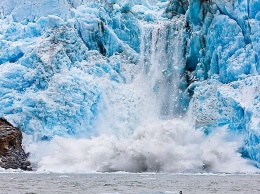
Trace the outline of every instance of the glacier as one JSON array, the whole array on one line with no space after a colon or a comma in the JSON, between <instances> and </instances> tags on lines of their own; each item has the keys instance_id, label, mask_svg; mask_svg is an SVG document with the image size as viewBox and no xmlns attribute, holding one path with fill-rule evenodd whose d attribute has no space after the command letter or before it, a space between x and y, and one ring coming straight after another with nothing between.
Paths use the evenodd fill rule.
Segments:
<instances>
[{"instance_id":1,"label":"glacier","mask_svg":"<svg viewBox=\"0 0 260 194\"><path fill-rule=\"evenodd\" d=\"M237 0L124 0L48 0L32 1L2 0L0 6L0 115L23 131L25 138L24 143L25 149L31 153L31 160L39 171L73 172L94 171L131 171L200 172L204 171L221 172L257 172L260 160L259 150L260 140L260 110L259 83L260 63L258 57L260 53L260 1Z\"/></svg>"}]
</instances>

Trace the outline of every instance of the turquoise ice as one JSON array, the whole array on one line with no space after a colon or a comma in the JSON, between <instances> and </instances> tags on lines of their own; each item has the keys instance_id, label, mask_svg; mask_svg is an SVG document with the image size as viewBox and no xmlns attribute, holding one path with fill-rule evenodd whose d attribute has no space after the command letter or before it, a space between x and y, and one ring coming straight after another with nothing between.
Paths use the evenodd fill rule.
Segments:
<instances>
[{"instance_id":1,"label":"turquoise ice","mask_svg":"<svg viewBox=\"0 0 260 194\"><path fill-rule=\"evenodd\" d=\"M164 120L182 117L191 110L196 128L209 134L225 126L229 132L236 132L243 136L243 145L239 151L244 157L255 161L257 166L260 161L259 149L260 141L260 99L259 94L260 74L260 1L234 0L229 1L219 0L206 1L196 0L134 0L130 1L106 0L70 0L66 1L50 0L32 1L2 0L0 6L0 115L21 129L25 134L32 135L35 142L50 140L55 136L85 138L102 135L105 129L111 133L120 136L130 136L141 122L152 114Z\"/></svg>"}]
</instances>

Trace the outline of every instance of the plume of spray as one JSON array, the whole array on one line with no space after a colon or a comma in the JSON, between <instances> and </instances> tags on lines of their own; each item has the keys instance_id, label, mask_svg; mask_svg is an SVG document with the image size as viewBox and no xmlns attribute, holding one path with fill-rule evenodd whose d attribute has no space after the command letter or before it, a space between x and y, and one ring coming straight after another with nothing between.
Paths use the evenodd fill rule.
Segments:
<instances>
[{"instance_id":1,"label":"plume of spray","mask_svg":"<svg viewBox=\"0 0 260 194\"><path fill-rule=\"evenodd\" d=\"M38 162L38 172L91 172L95 171L106 172L122 171L133 172L185 172L228 172L232 173L241 172L256 172L257 170L247 160L243 159L237 151L243 140L234 134L227 133L225 128L220 128L217 132L207 136L199 130L196 130L187 122L179 120L169 120L165 121L159 120L145 121L132 135L127 138L123 137L119 138L114 135L103 135L89 139L79 139L56 137L49 142L43 142L30 146L31 151L35 150L42 155L36 156L35 154L31 159Z\"/></svg>"}]
</instances>

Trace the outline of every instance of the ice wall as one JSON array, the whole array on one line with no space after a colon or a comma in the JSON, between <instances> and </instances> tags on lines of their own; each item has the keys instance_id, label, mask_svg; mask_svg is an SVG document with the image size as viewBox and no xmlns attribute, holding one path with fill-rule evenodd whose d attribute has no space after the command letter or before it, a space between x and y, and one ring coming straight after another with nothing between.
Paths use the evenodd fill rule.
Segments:
<instances>
[{"instance_id":1,"label":"ice wall","mask_svg":"<svg viewBox=\"0 0 260 194\"><path fill-rule=\"evenodd\" d=\"M132 1L102 0L98 1L72 0L52 0L30 1L2 0L0 4L0 107L0 116L7 119L32 138L31 141L51 140L54 136L67 137L88 138L102 134L134 139L133 135L139 126L148 120L154 120L160 123L170 119L184 117L188 107L191 110L196 128L209 135L224 127L230 132L236 132L243 136L243 145L231 146L230 157L234 154L233 148L237 146L243 156L259 162L259 101L258 92L260 66L258 57L260 53L259 38L260 18L259 11L260 5L259 1L187 0L150 0L146 1L136 0ZM199 159L199 165L193 163L197 170L209 163L206 156ZM162 124L159 128L166 133ZM221 161L216 153L216 161ZM155 153L156 157L160 158L161 154ZM144 159L151 156L143 154ZM203 142L196 145L202 147ZM210 151L214 152L215 146ZM113 158L113 153L108 158Z\"/></svg>"},{"instance_id":2,"label":"ice wall","mask_svg":"<svg viewBox=\"0 0 260 194\"><path fill-rule=\"evenodd\" d=\"M130 60L135 60L136 52L129 46L121 41L109 27L102 27L102 21L94 14L98 14L106 13L105 17L109 18L108 14L103 10L99 11L99 9L86 7L86 10L83 9L76 14L73 19L66 20L58 16L50 15L41 17L35 21L26 23L7 20L1 20L1 55L0 59L1 67L1 117L6 117L27 133L35 135L35 139L50 139L55 135L68 136L66 135L81 136L89 136L94 134L93 129L98 112L98 105L102 98L102 94L110 87L116 87L114 85L128 81L128 79L122 75L121 62L125 64L131 64ZM108 55L105 51L110 49L113 52L123 52L124 48L128 54L125 58L119 56L105 57ZM109 42L98 39L102 34L106 34ZM82 15L87 14L84 21ZM114 46L118 43L118 47Z\"/></svg>"},{"instance_id":3,"label":"ice wall","mask_svg":"<svg viewBox=\"0 0 260 194\"><path fill-rule=\"evenodd\" d=\"M131 133L138 122L139 107L132 110L126 108L134 104L122 105L121 109L126 109L125 113L119 114L118 106L111 106L119 101L131 100L126 88L134 90L134 86L128 86L143 70L140 63L141 43L142 25L139 20L145 23L153 22L157 23L162 14L166 3L156 2L128 1L124 2L110 1L53 1L46 1L37 2L26 1L22 3L5 1L1 2L2 13L1 26L1 53L0 57L1 71L1 116L6 118L19 127L26 133L33 135L35 140L48 140L56 135L63 136L88 137L104 132L103 128L118 134L126 134ZM167 47L167 36L176 36L178 41L178 36L174 35L178 27L171 27L169 22L164 23L162 29L170 28L168 32L162 36L162 47ZM171 65L165 61L173 57L164 55L162 68L158 71L163 71ZM133 95L132 103L138 102L141 94ZM168 52L174 52L176 56L180 49L175 50L172 45ZM148 38L148 44L155 44L155 40ZM177 71L183 71L183 62ZM47 9L53 2L55 6L50 9ZM152 79L158 81L166 76ZM160 48L158 53L162 53L164 48ZM155 7L156 3L160 3L160 7ZM103 118L102 125L98 121ZM177 80L176 88L180 87ZM154 83L148 84L152 88ZM169 73L173 71L170 66ZM174 76L179 77L179 72ZM115 98L112 94L117 94Z\"/></svg>"},{"instance_id":4,"label":"ice wall","mask_svg":"<svg viewBox=\"0 0 260 194\"><path fill-rule=\"evenodd\" d=\"M189 88L191 94L194 94L191 100L191 106L196 119L197 126L202 127L208 132L213 130L218 126L227 125L229 130L238 132L244 135L244 146L242 150L243 155L260 162L258 155L259 139L259 121L258 117L259 111L255 108L259 106L258 93L259 65L259 29L260 25L259 20L259 1L223 1L219 0L215 1L190 1L190 6L187 12L188 21L187 27L190 32L190 37L188 41L187 62L187 70L191 73L191 77L199 81L191 81Z\"/></svg>"}]
</instances>

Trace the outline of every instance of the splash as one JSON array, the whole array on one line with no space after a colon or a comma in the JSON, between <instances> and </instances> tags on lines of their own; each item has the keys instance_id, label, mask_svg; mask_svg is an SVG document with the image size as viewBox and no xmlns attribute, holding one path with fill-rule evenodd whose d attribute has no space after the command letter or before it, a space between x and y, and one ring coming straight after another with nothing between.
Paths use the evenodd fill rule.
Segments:
<instances>
[{"instance_id":1,"label":"splash","mask_svg":"<svg viewBox=\"0 0 260 194\"><path fill-rule=\"evenodd\" d=\"M199 130L196 130L187 122L179 120L170 120L164 121L160 120L154 121L147 121L141 126L128 138L119 138L114 135L103 135L89 139L69 139L60 137L56 137L49 142L43 142L30 146L31 151L35 153L33 149L42 154L31 158L34 162L39 161L37 168L39 172L78 172L78 173L95 171L104 172L124 171L129 172L225 172L256 172L257 170L237 152L237 148L241 145L242 139L233 134L227 133L224 128L220 129L217 133L206 136Z\"/></svg>"}]
</instances>

